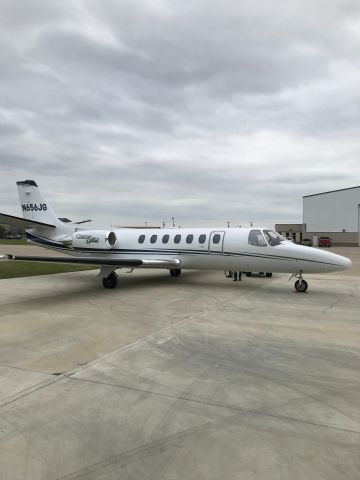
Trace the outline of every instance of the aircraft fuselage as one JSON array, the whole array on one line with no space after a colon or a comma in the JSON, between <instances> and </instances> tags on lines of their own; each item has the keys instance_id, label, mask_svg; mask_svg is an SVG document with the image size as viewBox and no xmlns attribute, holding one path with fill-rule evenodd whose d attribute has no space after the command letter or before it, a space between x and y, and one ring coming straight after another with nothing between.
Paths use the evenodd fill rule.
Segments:
<instances>
[{"instance_id":1,"label":"aircraft fuselage","mask_svg":"<svg viewBox=\"0 0 360 480\"><path fill-rule=\"evenodd\" d=\"M227 270L276 272L281 273L323 273L346 269L351 265L351 261L345 257L315 248L295 244L287 239L275 245L271 245L264 234L270 230L254 227L249 228L228 228L222 229L198 228L142 229L135 228L83 230L79 229L72 233L58 235L49 238L29 230L28 240L32 243L59 251L77 257L81 256L101 258L123 259L138 258L149 260L159 259L170 260L176 258L180 260L182 269ZM249 243L250 232L260 232L263 239L260 246ZM111 231L115 236L115 240L112 246L107 240ZM141 267L146 269L146 264Z\"/></svg>"}]
</instances>

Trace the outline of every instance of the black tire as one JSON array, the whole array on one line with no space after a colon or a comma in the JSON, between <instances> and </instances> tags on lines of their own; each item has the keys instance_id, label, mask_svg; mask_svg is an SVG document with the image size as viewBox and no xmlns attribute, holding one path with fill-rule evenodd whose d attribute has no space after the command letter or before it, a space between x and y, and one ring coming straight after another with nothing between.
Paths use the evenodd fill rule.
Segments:
<instances>
[{"instance_id":1,"label":"black tire","mask_svg":"<svg viewBox=\"0 0 360 480\"><path fill-rule=\"evenodd\" d=\"M305 293L307 291L308 287L308 283L304 280L303 279L301 283L300 284L300 280L297 280L295 283L295 288L297 292Z\"/></svg>"},{"instance_id":2,"label":"black tire","mask_svg":"<svg viewBox=\"0 0 360 480\"><path fill-rule=\"evenodd\" d=\"M175 277L176 277L180 276L181 272L181 269L170 269L170 276Z\"/></svg>"},{"instance_id":3,"label":"black tire","mask_svg":"<svg viewBox=\"0 0 360 480\"><path fill-rule=\"evenodd\" d=\"M267 272L266 275L267 278L271 278L273 274L271 272Z\"/></svg>"},{"instance_id":4,"label":"black tire","mask_svg":"<svg viewBox=\"0 0 360 480\"><path fill-rule=\"evenodd\" d=\"M107 277L103 278L103 284L104 288L111 289L113 289L117 287L118 283L118 277L115 272L113 272Z\"/></svg>"},{"instance_id":5,"label":"black tire","mask_svg":"<svg viewBox=\"0 0 360 480\"><path fill-rule=\"evenodd\" d=\"M246 277L251 277L252 276L252 272L246 272Z\"/></svg>"}]
</instances>

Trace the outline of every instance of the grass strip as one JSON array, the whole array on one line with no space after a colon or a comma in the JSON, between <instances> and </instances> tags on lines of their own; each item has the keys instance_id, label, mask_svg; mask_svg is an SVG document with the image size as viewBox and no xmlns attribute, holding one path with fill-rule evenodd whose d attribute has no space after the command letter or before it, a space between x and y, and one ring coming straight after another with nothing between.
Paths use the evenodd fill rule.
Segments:
<instances>
[{"instance_id":1,"label":"grass strip","mask_svg":"<svg viewBox=\"0 0 360 480\"><path fill-rule=\"evenodd\" d=\"M8 239L0 239L0 245L8 245L10 246L15 245L30 245L27 241L26 239L16 239L12 240Z\"/></svg>"},{"instance_id":2,"label":"grass strip","mask_svg":"<svg viewBox=\"0 0 360 480\"><path fill-rule=\"evenodd\" d=\"M53 274L87 270L95 269L97 267L90 266L59 264L55 264L36 262L9 261L9 262L3 261L5 262L0 262L0 279L23 277L32 276Z\"/></svg>"}]
</instances>

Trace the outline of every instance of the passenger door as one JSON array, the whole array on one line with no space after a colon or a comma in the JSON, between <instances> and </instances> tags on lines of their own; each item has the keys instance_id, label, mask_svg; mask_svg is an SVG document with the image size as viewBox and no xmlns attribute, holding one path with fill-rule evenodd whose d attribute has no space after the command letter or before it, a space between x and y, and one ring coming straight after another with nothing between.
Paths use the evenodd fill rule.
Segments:
<instances>
[{"instance_id":1,"label":"passenger door","mask_svg":"<svg viewBox=\"0 0 360 480\"><path fill-rule=\"evenodd\" d=\"M223 231L214 231L210 233L209 244L209 252L214 252L223 253L223 247L225 232Z\"/></svg>"}]
</instances>

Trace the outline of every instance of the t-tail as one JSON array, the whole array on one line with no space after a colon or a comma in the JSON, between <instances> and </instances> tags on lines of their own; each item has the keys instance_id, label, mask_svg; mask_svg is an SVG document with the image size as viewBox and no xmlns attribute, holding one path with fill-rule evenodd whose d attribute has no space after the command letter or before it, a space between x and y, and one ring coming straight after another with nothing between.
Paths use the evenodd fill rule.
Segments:
<instances>
[{"instance_id":1,"label":"t-tail","mask_svg":"<svg viewBox=\"0 0 360 480\"><path fill-rule=\"evenodd\" d=\"M24 181L18 181L17 184L18 191L23 217L26 220L40 223L55 227L59 226L61 222L57 218L55 213L50 205L46 202L34 180L26 180Z\"/></svg>"}]
</instances>

